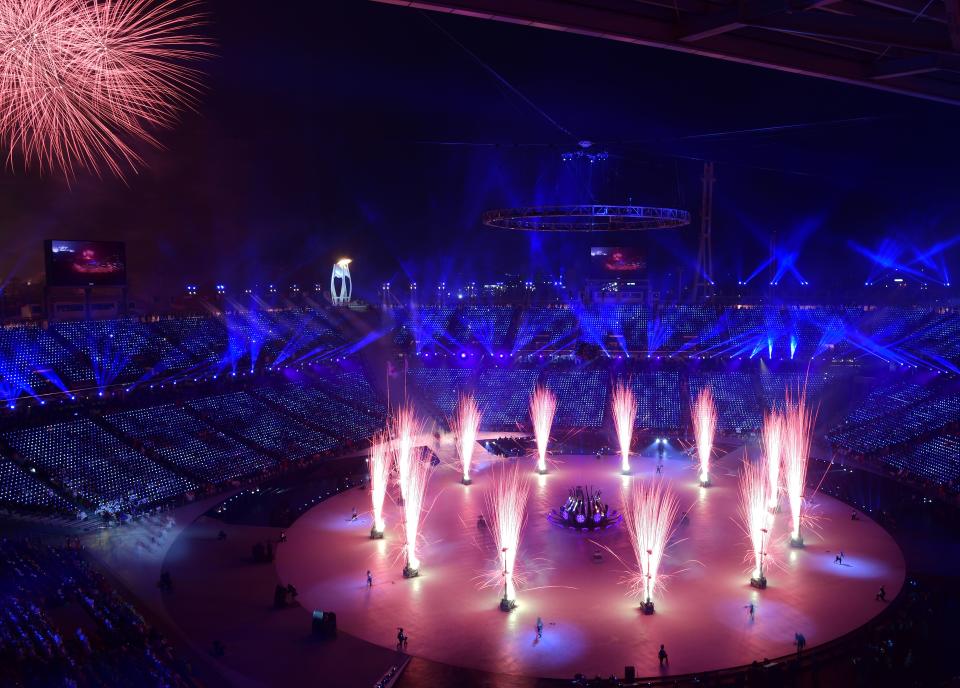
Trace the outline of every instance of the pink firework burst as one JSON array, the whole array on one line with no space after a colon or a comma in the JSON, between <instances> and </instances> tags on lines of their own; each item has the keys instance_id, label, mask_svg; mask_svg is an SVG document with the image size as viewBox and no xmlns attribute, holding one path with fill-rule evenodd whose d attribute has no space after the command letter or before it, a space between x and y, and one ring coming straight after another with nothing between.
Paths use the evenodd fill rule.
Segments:
<instances>
[{"instance_id":1,"label":"pink firework burst","mask_svg":"<svg viewBox=\"0 0 960 688\"><path fill-rule=\"evenodd\" d=\"M699 394L691 410L692 421L694 432L696 449L699 462L699 480L704 486L710 482L710 462L713 448L713 444L717 423L717 413L710 387L705 387Z\"/></svg>"},{"instance_id":2,"label":"pink firework burst","mask_svg":"<svg viewBox=\"0 0 960 688\"><path fill-rule=\"evenodd\" d=\"M413 451L409 468L406 492L403 507L403 522L405 563L404 574L407 578L419 575L420 562L417 551L418 540L420 536L420 529L425 508L426 490L431 470L428 452L425 448L420 447Z\"/></svg>"},{"instance_id":3,"label":"pink firework burst","mask_svg":"<svg viewBox=\"0 0 960 688\"><path fill-rule=\"evenodd\" d=\"M784 484L791 513L791 541L798 545L802 544L801 523L804 500L804 495L815 414L806 404L805 392L801 392L793 399L788 393L783 418L783 452Z\"/></svg>"},{"instance_id":4,"label":"pink firework burst","mask_svg":"<svg viewBox=\"0 0 960 688\"><path fill-rule=\"evenodd\" d=\"M160 146L152 131L173 125L180 111L193 106L200 88L200 73L190 64L208 56L211 42L194 32L204 21L196 0L3 0L0 6L0 138L8 149L8 164L19 155L27 168L35 164L42 170L58 169L70 178L78 166L99 174L105 168L122 178L125 167L134 169L144 162L134 148L134 140Z\"/></svg>"},{"instance_id":5,"label":"pink firework burst","mask_svg":"<svg viewBox=\"0 0 960 688\"><path fill-rule=\"evenodd\" d=\"M423 425L411 404L406 403L394 411L390 418L389 424L394 456L397 468L401 499L406 500L408 487L410 480L410 473L414 452L414 445L417 439L422 433Z\"/></svg>"},{"instance_id":6,"label":"pink firework burst","mask_svg":"<svg viewBox=\"0 0 960 688\"><path fill-rule=\"evenodd\" d=\"M769 507L771 512L775 512L778 506L778 498L781 481L781 467L783 459L783 448L784 418L778 411L773 411L765 416L762 429L762 447L768 470L768 477L770 498Z\"/></svg>"},{"instance_id":7,"label":"pink firework burst","mask_svg":"<svg viewBox=\"0 0 960 688\"><path fill-rule=\"evenodd\" d=\"M751 579L762 580L769 541L770 529L769 513L768 509L769 497L768 469L762 460L752 464L745 459L741 467L739 489L741 524L748 537L749 545L746 559L751 563Z\"/></svg>"},{"instance_id":8,"label":"pink firework burst","mask_svg":"<svg viewBox=\"0 0 960 688\"><path fill-rule=\"evenodd\" d=\"M535 436L538 456L537 471L541 473L546 473L546 455L553 421L557 406L556 396L546 387L538 386L533 391L530 398L529 409L530 417Z\"/></svg>"},{"instance_id":9,"label":"pink firework burst","mask_svg":"<svg viewBox=\"0 0 960 688\"><path fill-rule=\"evenodd\" d=\"M520 474L518 464L511 468L502 468L494 474L492 486L486 496L487 509L493 538L499 553L499 572L502 576L504 595L501 606L512 608L515 604L516 597L515 570L522 530L525 519L529 488L527 480Z\"/></svg>"},{"instance_id":10,"label":"pink firework burst","mask_svg":"<svg viewBox=\"0 0 960 688\"><path fill-rule=\"evenodd\" d=\"M391 462L389 438L385 432L380 432L373 436L368 463L370 479L370 492L373 517L373 524L370 537L382 537L385 527L383 508L389 481Z\"/></svg>"},{"instance_id":11,"label":"pink firework burst","mask_svg":"<svg viewBox=\"0 0 960 688\"><path fill-rule=\"evenodd\" d=\"M676 525L679 501L672 489L660 480L636 482L624 487L624 519L636 559L638 575L630 576L631 593L642 598L645 604L652 604L654 596L662 586L659 570L669 541Z\"/></svg>"},{"instance_id":12,"label":"pink firework burst","mask_svg":"<svg viewBox=\"0 0 960 688\"><path fill-rule=\"evenodd\" d=\"M471 480L470 475L472 460L482 416L473 395L462 395L459 400L456 415L451 420L451 425L456 438L456 446L461 466L463 484L469 484Z\"/></svg>"},{"instance_id":13,"label":"pink firework burst","mask_svg":"<svg viewBox=\"0 0 960 688\"><path fill-rule=\"evenodd\" d=\"M620 447L622 473L630 473L630 462L629 458L631 442L638 409L636 399L630 387L623 383L619 383L612 389L611 404L614 423Z\"/></svg>"}]
</instances>

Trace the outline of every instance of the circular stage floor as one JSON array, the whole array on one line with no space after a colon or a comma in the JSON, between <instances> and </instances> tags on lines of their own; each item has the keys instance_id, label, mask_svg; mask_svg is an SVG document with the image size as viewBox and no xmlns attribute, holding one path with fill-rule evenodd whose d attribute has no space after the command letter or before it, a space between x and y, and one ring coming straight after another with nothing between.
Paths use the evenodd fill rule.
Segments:
<instances>
[{"instance_id":1,"label":"circular stage floor","mask_svg":"<svg viewBox=\"0 0 960 688\"><path fill-rule=\"evenodd\" d=\"M806 549L789 548L786 506L773 527L768 589L759 592L749 586L745 538L737 517L737 472L742 448L716 461L712 488L700 489L689 458L669 451L663 472L689 512L689 521L679 527L661 569L669 576L666 589L655 598L656 614L643 617L622 580L634 559L624 526L586 535L549 524L545 514L561 505L572 485L599 487L610 507L620 510L622 481L651 478L657 459L633 457L634 478L621 478L618 457L554 456L549 476L535 476L531 459L522 459L521 470L530 469L531 492L520 557L525 563L527 586L518 593L518 608L509 614L499 611L500 588L480 588L480 581L496 569L496 552L489 535L475 527L490 482L491 458L481 451L481 465L471 487L460 485L456 471L444 465L436 468L427 491L430 510L422 529L421 577L403 579L398 510L391 502L386 509L388 528L385 540L369 540L368 492L355 489L325 501L305 514L287 531L288 542L278 549L276 564L281 582L295 584L303 607L336 611L339 629L382 646L394 647L398 625L409 635L408 653L435 661L492 672L543 677L621 673L625 665L635 665L639 676L700 672L790 654L795 632L804 633L809 648L854 630L880 612L884 604L873 597L882 584L892 600L904 582L904 561L898 546L882 528L863 515L855 522L847 505L819 494L813 507L818 533L806 532ZM657 652L663 642L669 655L669 668L658 667ZM537 616L545 623L542 640L534 637ZM837 550L846 553L842 566L833 562ZM750 620L746 605L756 603L755 620ZM373 572L374 587L367 589L366 570ZM354 506L362 512L357 522L349 519ZM597 562L597 542L608 549Z\"/></svg>"}]
</instances>

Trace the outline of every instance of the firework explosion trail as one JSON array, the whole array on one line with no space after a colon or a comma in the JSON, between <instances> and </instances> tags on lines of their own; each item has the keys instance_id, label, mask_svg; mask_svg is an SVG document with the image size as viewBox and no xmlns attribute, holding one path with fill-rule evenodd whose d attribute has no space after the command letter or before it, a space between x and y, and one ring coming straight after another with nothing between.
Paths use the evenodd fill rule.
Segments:
<instances>
[{"instance_id":1,"label":"firework explosion trail","mask_svg":"<svg viewBox=\"0 0 960 688\"><path fill-rule=\"evenodd\" d=\"M702 485L710 484L710 462L717 423L717 413L712 394L709 387L704 387L698 396L691 411L697 452L700 467L699 474L699 479Z\"/></svg>"},{"instance_id":2,"label":"firework explosion trail","mask_svg":"<svg viewBox=\"0 0 960 688\"><path fill-rule=\"evenodd\" d=\"M546 456L550 433L557 404L556 396L546 387L538 386L530 396L529 412L535 435L538 455L537 472L546 473Z\"/></svg>"},{"instance_id":3,"label":"firework explosion trail","mask_svg":"<svg viewBox=\"0 0 960 688\"><path fill-rule=\"evenodd\" d=\"M666 547L676 524L679 500L668 484L656 480L644 482L636 482L624 487L624 518L640 574L632 579L631 593L642 597L645 604L652 604L654 595L660 587L659 570Z\"/></svg>"},{"instance_id":4,"label":"firework explosion trail","mask_svg":"<svg viewBox=\"0 0 960 688\"><path fill-rule=\"evenodd\" d=\"M99 173L105 168L122 178L125 167L136 168L144 162L135 149L134 140L160 146L150 131L173 125L180 110L194 106L199 89L200 73L188 64L207 57L212 43L194 32L205 20L195 0L3 0L0 4L0 140L8 149L8 163L19 155L27 168L36 163L41 170L60 169L69 179L77 166Z\"/></svg>"},{"instance_id":5,"label":"firework explosion trail","mask_svg":"<svg viewBox=\"0 0 960 688\"><path fill-rule=\"evenodd\" d=\"M456 437L456 446L462 469L462 480L464 484L469 484L471 480L470 476L471 464L482 416L475 399L472 395L462 395L458 403L456 416L450 421Z\"/></svg>"},{"instance_id":6,"label":"firework explosion trail","mask_svg":"<svg viewBox=\"0 0 960 688\"><path fill-rule=\"evenodd\" d=\"M421 562L417 555L417 545L421 521L423 515L426 490L431 470L428 452L425 448L419 448L412 452L411 461L409 466L407 487L403 507L403 523L406 563L404 570L404 576L411 577L418 575Z\"/></svg>"},{"instance_id":7,"label":"firework explosion trail","mask_svg":"<svg viewBox=\"0 0 960 688\"><path fill-rule=\"evenodd\" d=\"M775 410L765 416L762 429L762 439L763 453L767 463L770 498L769 509L773 512L777 510L781 476L781 469L783 450L784 417Z\"/></svg>"},{"instance_id":8,"label":"firework explosion trail","mask_svg":"<svg viewBox=\"0 0 960 688\"><path fill-rule=\"evenodd\" d=\"M390 445L388 436L384 431L373 436L369 459L370 489L373 517L373 526L371 532L371 537L382 537L385 527L385 523L383 515L383 507L389 480L391 466Z\"/></svg>"},{"instance_id":9,"label":"firework explosion trail","mask_svg":"<svg viewBox=\"0 0 960 688\"><path fill-rule=\"evenodd\" d=\"M637 416L637 402L631 389L626 384L618 383L612 391L611 400L613 417L620 448L622 463L621 469L625 474L630 472L630 465L629 456L634 424Z\"/></svg>"},{"instance_id":10,"label":"firework explosion trail","mask_svg":"<svg viewBox=\"0 0 960 688\"><path fill-rule=\"evenodd\" d=\"M802 544L801 523L803 500L814 421L814 413L807 407L805 393L800 393L794 401L788 396L783 419L784 428L783 433L784 483L792 518L791 543L798 545Z\"/></svg>"},{"instance_id":11,"label":"firework explosion trail","mask_svg":"<svg viewBox=\"0 0 960 688\"><path fill-rule=\"evenodd\" d=\"M764 461L751 463L745 459L741 467L739 484L740 514L742 525L748 536L750 544L747 557L752 564L751 578L759 580L763 575L763 568L768 533L768 515L769 491L768 470Z\"/></svg>"},{"instance_id":12,"label":"firework explosion trail","mask_svg":"<svg viewBox=\"0 0 960 688\"><path fill-rule=\"evenodd\" d=\"M411 404L407 403L397 409L390 419L390 430L392 438L393 450L397 467L399 484L402 500L406 500L411 466L414 452L414 443L422 432L422 423L418 418Z\"/></svg>"},{"instance_id":13,"label":"firework explosion trail","mask_svg":"<svg viewBox=\"0 0 960 688\"><path fill-rule=\"evenodd\" d=\"M518 464L511 468L503 468L494 475L493 484L486 497L492 534L499 553L504 586L504 595L500 606L506 610L515 607L516 593L514 573L522 528L524 524L529 491L528 481L519 473Z\"/></svg>"}]
</instances>

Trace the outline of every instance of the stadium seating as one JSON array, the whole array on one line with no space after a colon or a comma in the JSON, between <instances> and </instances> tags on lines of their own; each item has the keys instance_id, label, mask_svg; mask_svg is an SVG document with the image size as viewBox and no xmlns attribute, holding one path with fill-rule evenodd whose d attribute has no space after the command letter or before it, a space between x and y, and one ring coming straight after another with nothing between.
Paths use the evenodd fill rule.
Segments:
<instances>
[{"instance_id":1,"label":"stadium seating","mask_svg":"<svg viewBox=\"0 0 960 688\"><path fill-rule=\"evenodd\" d=\"M194 364L207 364L211 366L217 364L223 357L227 347L227 336L221 320L208 317L186 317L160 320L153 324L159 334L188 355Z\"/></svg>"},{"instance_id":2,"label":"stadium seating","mask_svg":"<svg viewBox=\"0 0 960 688\"><path fill-rule=\"evenodd\" d=\"M72 492L100 508L116 511L133 506L158 502L195 488L196 484L188 479L165 468L124 444L117 438L87 419L77 419L45 426L28 428L5 433L2 439L22 456L24 460L42 467Z\"/></svg>"},{"instance_id":3,"label":"stadium seating","mask_svg":"<svg viewBox=\"0 0 960 688\"><path fill-rule=\"evenodd\" d=\"M539 377L539 371L531 369L503 369L494 368L483 370L478 378L475 395L483 416L481 428L485 430L511 430L522 424L529 424L529 397Z\"/></svg>"},{"instance_id":4,"label":"stadium seating","mask_svg":"<svg viewBox=\"0 0 960 688\"><path fill-rule=\"evenodd\" d=\"M146 323L132 319L77 321L56 322L50 326L50 332L64 341L79 356L69 359L62 372L71 383L93 382L100 387L112 384L118 380L138 379L151 369L159 357L156 344L162 344L164 340L156 340L155 335Z\"/></svg>"},{"instance_id":5,"label":"stadium seating","mask_svg":"<svg viewBox=\"0 0 960 688\"><path fill-rule=\"evenodd\" d=\"M634 427L653 430L675 430L681 428L682 424L680 377L677 372L664 371L653 373L633 373L627 380L634 393L638 408Z\"/></svg>"},{"instance_id":6,"label":"stadium seating","mask_svg":"<svg viewBox=\"0 0 960 688\"><path fill-rule=\"evenodd\" d=\"M960 477L960 437L953 435L938 436L880 457L880 461L897 469L906 471L915 476L941 484L956 484Z\"/></svg>"},{"instance_id":7,"label":"stadium seating","mask_svg":"<svg viewBox=\"0 0 960 688\"><path fill-rule=\"evenodd\" d=\"M308 384L291 383L276 387L263 387L256 391L258 396L281 408L304 424L314 425L327 435L341 442L352 441L368 438L376 432L384 427L383 418L372 417Z\"/></svg>"},{"instance_id":8,"label":"stadium seating","mask_svg":"<svg viewBox=\"0 0 960 688\"><path fill-rule=\"evenodd\" d=\"M437 368L414 368L409 371L409 379L412 386L426 402L438 411L444 419L450 418L454 413L460 394L466 390L468 381L472 378L473 371L465 369Z\"/></svg>"},{"instance_id":9,"label":"stadium seating","mask_svg":"<svg viewBox=\"0 0 960 688\"><path fill-rule=\"evenodd\" d=\"M960 418L960 395L949 394L924 400L898 411L875 417L865 424L832 432L828 438L836 445L853 452L861 454L870 454L878 452L883 449L904 443L955 422Z\"/></svg>"},{"instance_id":10,"label":"stadium seating","mask_svg":"<svg viewBox=\"0 0 960 688\"><path fill-rule=\"evenodd\" d=\"M267 451L292 460L298 460L327 451L337 446L337 440L321 431L312 429L279 412L245 392L235 392L227 394L196 399L187 402L187 406L201 414L210 423L244 439Z\"/></svg>"},{"instance_id":11,"label":"stadium seating","mask_svg":"<svg viewBox=\"0 0 960 688\"><path fill-rule=\"evenodd\" d=\"M850 412L846 420L846 424L857 425L869 422L882 416L895 413L904 409L911 405L929 397L935 392L931 386L894 378L889 380L885 379L872 389L865 400Z\"/></svg>"},{"instance_id":12,"label":"stadium seating","mask_svg":"<svg viewBox=\"0 0 960 688\"><path fill-rule=\"evenodd\" d=\"M512 353L523 351L534 352L572 340L576 332L576 321L573 313L570 309L558 308L531 307L523 312Z\"/></svg>"},{"instance_id":13,"label":"stadium seating","mask_svg":"<svg viewBox=\"0 0 960 688\"><path fill-rule=\"evenodd\" d=\"M38 509L46 511L69 511L74 507L54 490L45 484L34 475L8 460L0 459L0 504L28 509Z\"/></svg>"},{"instance_id":14,"label":"stadium seating","mask_svg":"<svg viewBox=\"0 0 960 688\"><path fill-rule=\"evenodd\" d=\"M657 313L658 329L648 325L648 331L660 331L656 336L648 336L649 350L669 353L691 351L710 348L726 338L725 330L720 326L716 309L708 305L677 305L658 309Z\"/></svg>"},{"instance_id":15,"label":"stadium seating","mask_svg":"<svg viewBox=\"0 0 960 688\"><path fill-rule=\"evenodd\" d=\"M717 427L721 430L742 432L757 430L761 424L761 414L751 376L745 373L735 371L723 373L699 373L690 375L689 382L691 403L695 400L702 389L708 386L711 390L717 407L718 421Z\"/></svg>"},{"instance_id":16,"label":"stadium seating","mask_svg":"<svg viewBox=\"0 0 960 688\"><path fill-rule=\"evenodd\" d=\"M608 406L609 374L607 370L551 370L544 375L544 383L557 397L558 403L553 425L560 427L602 427Z\"/></svg>"},{"instance_id":17,"label":"stadium seating","mask_svg":"<svg viewBox=\"0 0 960 688\"><path fill-rule=\"evenodd\" d=\"M788 373L761 371L759 377L765 409L772 409L783 410L787 392L794 400L803 392L809 404L814 407L821 398L826 385L830 378L826 371L809 371Z\"/></svg>"},{"instance_id":18,"label":"stadium seating","mask_svg":"<svg viewBox=\"0 0 960 688\"><path fill-rule=\"evenodd\" d=\"M494 354L508 348L508 337L513 319L513 308L506 306L469 306L459 310L449 323L448 335L451 342L464 346L474 343L479 344L488 354Z\"/></svg>"},{"instance_id":19,"label":"stadium seating","mask_svg":"<svg viewBox=\"0 0 960 688\"><path fill-rule=\"evenodd\" d=\"M413 308L401 314L401 323L395 335L395 344L406 346L412 341L417 352L430 347L445 335L454 310L453 306L425 306Z\"/></svg>"},{"instance_id":20,"label":"stadium seating","mask_svg":"<svg viewBox=\"0 0 960 688\"><path fill-rule=\"evenodd\" d=\"M0 568L0 632L0 684L11 686L149 686L179 688L194 685L184 664L175 659L170 646L109 581L95 571L84 553L79 549L43 546L33 541L4 539L0 544L0 556L5 564Z\"/></svg>"},{"instance_id":21,"label":"stadium seating","mask_svg":"<svg viewBox=\"0 0 960 688\"><path fill-rule=\"evenodd\" d=\"M58 388L64 384L57 371L64 371L70 366L75 355L57 340L42 329L33 325L15 325L7 327L0 327L0 389L5 400L13 401L22 393L30 393L35 390L39 391L46 383Z\"/></svg>"},{"instance_id":22,"label":"stadium seating","mask_svg":"<svg viewBox=\"0 0 960 688\"><path fill-rule=\"evenodd\" d=\"M359 371L343 371L335 374L318 382L326 393L344 400L365 413L376 418L383 419L386 413L386 408L379 395L364 373Z\"/></svg>"},{"instance_id":23,"label":"stadium seating","mask_svg":"<svg viewBox=\"0 0 960 688\"><path fill-rule=\"evenodd\" d=\"M618 303L582 304L575 302L559 306L433 305L387 311L385 315L393 320L392 340L403 348L415 345L416 352L456 356L465 352L540 358L555 353L571 354L580 342L598 347L603 354L659 357L698 356L787 360L832 359L927 363L946 372L960 360L960 314L924 308L789 307L785 306L721 307L710 304L664 304L653 306ZM151 383L171 379L247 373L256 369L322 360L344 349L348 342L338 329L345 321L334 314L309 308L232 312L215 316L194 316L153 320L122 319L56 322L47 330L29 324L0 328L0 396L15 404L17 397L92 387L102 390L112 385Z\"/></svg>"},{"instance_id":24,"label":"stadium seating","mask_svg":"<svg viewBox=\"0 0 960 688\"><path fill-rule=\"evenodd\" d=\"M193 476L200 482L216 484L261 472L276 467L276 461L222 433L197 419L178 406L171 404L166 404L106 415L105 420L134 441L141 443L157 456Z\"/></svg>"}]
</instances>

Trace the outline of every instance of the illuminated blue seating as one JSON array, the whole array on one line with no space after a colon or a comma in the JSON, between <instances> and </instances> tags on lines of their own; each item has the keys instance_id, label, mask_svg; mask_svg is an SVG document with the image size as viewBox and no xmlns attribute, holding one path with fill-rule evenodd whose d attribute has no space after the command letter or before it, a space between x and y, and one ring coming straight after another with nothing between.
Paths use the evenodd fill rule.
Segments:
<instances>
[{"instance_id":1,"label":"illuminated blue seating","mask_svg":"<svg viewBox=\"0 0 960 688\"><path fill-rule=\"evenodd\" d=\"M316 388L308 384L289 383L276 388L266 387L257 390L256 394L276 405L305 424L316 426L325 434L335 439L338 443L368 438L376 432L384 428L384 418L370 416Z\"/></svg>"},{"instance_id":2,"label":"illuminated blue seating","mask_svg":"<svg viewBox=\"0 0 960 688\"><path fill-rule=\"evenodd\" d=\"M17 507L36 508L54 511L68 511L73 509L72 505L54 490L28 471L8 460L0 459L0 504Z\"/></svg>"},{"instance_id":3,"label":"illuminated blue seating","mask_svg":"<svg viewBox=\"0 0 960 688\"><path fill-rule=\"evenodd\" d=\"M494 368L483 370L478 378L475 393L479 407L483 411L482 428L486 430L515 430L520 424L529 424L529 397L539 376L539 371L530 369L503 369Z\"/></svg>"},{"instance_id":4,"label":"illuminated blue seating","mask_svg":"<svg viewBox=\"0 0 960 688\"><path fill-rule=\"evenodd\" d=\"M279 412L244 391L196 399L186 402L189 407L202 414L205 419L216 427L220 427L244 438L257 446L286 458L298 460L332 449L338 444L337 440L321 431L310 428Z\"/></svg>"},{"instance_id":5,"label":"illuminated blue seating","mask_svg":"<svg viewBox=\"0 0 960 688\"><path fill-rule=\"evenodd\" d=\"M718 428L722 430L743 432L757 430L761 424L761 413L754 389L752 379L748 374L741 372L712 373L690 374L689 382L691 405L703 388L710 387L714 398L718 416Z\"/></svg>"},{"instance_id":6,"label":"illuminated blue seating","mask_svg":"<svg viewBox=\"0 0 960 688\"><path fill-rule=\"evenodd\" d=\"M427 403L431 405L441 413L444 419L450 418L454 413L460 394L466 390L468 382L473 375L473 371L465 369L437 368L414 368L409 371L409 378L413 387Z\"/></svg>"},{"instance_id":7,"label":"illuminated blue seating","mask_svg":"<svg viewBox=\"0 0 960 688\"><path fill-rule=\"evenodd\" d=\"M552 370L545 374L545 384L557 397L558 403L553 425L560 427L602 427L608 405L609 373L605 370Z\"/></svg>"},{"instance_id":8,"label":"illuminated blue seating","mask_svg":"<svg viewBox=\"0 0 960 688\"><path fill-rule=\"evenodd\" d=\"M634 373L626 380L634 392L638 410L634 427L653 430L678 430L681 426L681 404L680 377L678 373L669 371L660 371L653 373Z\"/></svg>"},{"instance_id":9,"label":"illuminated blue seating","mask_svg":"<svg viewBox=\"0 0 960 688\"><path fill-rule=\"evenodd\" d=\"M255 474L276 467L276 461L203 423L176 405L168 404L106 415L105 419L124 434L140 442L161 458L205 482L215 484Z\"/></svg>"},{"instance_id":10,"label":"illuminated blue seating","mask_svg":"<svg viewBox=\"0 0 960 688\"><path fill-rule=\"evenodd\" d=\"M18 430L4 434L3 439L28 462L41 466L79 497L106 509L119 510L131 505L158 502L194 489L195 483L163 467L123 443L88 419L78 419L49 425Z\"/></svg>"}]
</instances>

